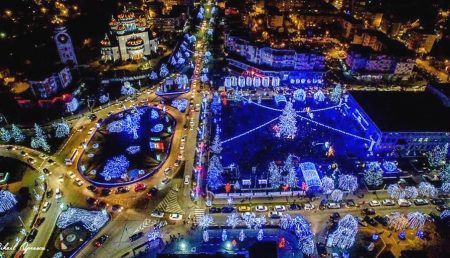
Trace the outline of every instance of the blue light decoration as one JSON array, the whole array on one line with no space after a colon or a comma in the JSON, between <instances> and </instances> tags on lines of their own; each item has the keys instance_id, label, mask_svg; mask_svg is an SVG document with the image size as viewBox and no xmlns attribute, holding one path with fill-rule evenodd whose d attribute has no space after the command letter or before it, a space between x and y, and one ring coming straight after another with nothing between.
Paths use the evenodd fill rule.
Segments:
<instances>
[{"instance_id":1,"label":"blue light decoration","mask_svg":"<svg viewBox=\"0 0 450 258\"><path fill-rule=\"evenodd\" d=\"M109 160L107 160L106 164L103 170L100 174L100 175L104 177L106 181L108 181L112 179L120 178L122 175L126 173L130 163L128 159L123 155L118 155L120 156L116 156Z\"/></svg>"},{"instance_id":2,"label":"blue light decoration","mask_svg":"<svg viewBox=\"0 0 450 258\"><path fill-rule=\"evenodd\" d=\"M296 101L304 102L306 98L306 92L302 89L298 89L294 91L293 96Z\"/></svg>"},{"instance_id":3,"label":"blue light decoration","mask_svg":"<svg viewBox=\"0 0 450 258\"><path fill-rule=\"evenodd\" d=\"M11 192L3 190L0 190L0 213L5 213L12 209L16 206L17 202L16 198L15 197Z\"/></svg>"},{"instance_id":4,"label":"blue light decoration","mask_svg":"<svg viewBox=\"0 0 450 258\"><path fill-rule=\"evenodd\" d=\"M397 171L397 166L395 162L391 161L385 161L382 163L382 167L384 171L389 172L393 172Z\"/></svg>"},{"instance_id":5,"label":"blue light decoration","mask_svg":"<svg viewBox=\"0 0 450 258\"><path fill-rule=\"evenodd\" d=\"M127 130L124 130L130 134L133 134L133 139L138 139L139 135L138 134L138 130L140 127L140 123L141 113L137 111L136 111L131 114L127 115L123 121L124 127Z\"/></svg>"},{"instance_id":6,"label":"blue light decoration","mask_svg":"<svg viewBox=\"0 0 450 258\"><path fill-rule=\"evenodd\" d=\"M153 109L152 108L151 115L151 119L155 120L159 118L159 114L157 110Z\"/></svg>"},{"instance_id":7,"label":"blue light decoration","mask_svg":"<svg viewBox=\"0 0 450 258\"><path fill-rule=\"evenodd\" d=\"M158 133L162 132L162 131L164 128L163 124L156 124L152 129L151 127L151 132Z\"/></svg>"},{"instance_id":8,"label":"blue light decoration","mask_svg":"<svg viewBox=\"0 0 450 258\"><path fill-rule=\"evenodd\" d=\"M379 235L377 234L372 234L372 241L374 241L374 242L378 240L379 239Z\"/></svg>"},{"instance_id":9,"label":"blue light decoration","mask_svg":"<svg viewBox=\"0 0 450 258\"><path fill-rule=\"evenodd\" d=\"M277 105L282 102L287 102L287 100L285 96L283 95L276 95L275 97L274 95L274 99Z\"/></svg>"},{"instance_id":10,"label":"blue light decoration","mask_svg":"<svg viewBox=\"0 0 450 258\"><path fill-rule=\"evenodd\" d=\"M110 123L107 125L107 129L109 133L119 133L123 132L124 128L122 119L117 121L114 121Z\"/></svg>"},{"instance_id":11,"label":"blue light decoration","mask_svg":"<svg viewBox=\"0 0 450 258\"><path fill-rule=\"evenodd\" d=\"M405 240L406 239L406 235L405 231L401 231L398 235L398 238L401 240Z\"/></svg>"},{"instance_id":12,"label":"blue light decoration","mask_svg":"<svg viewBox=\"0 0 450 258\"><path fill-rule=\"evenodd\" d=\"M420 239L424 239L425 238L425 234L424 231L420 230L418 232L417 230L416 236L420 238Z\"/></svg>"},{"instance_id":13,"label":"blue light decoration","mask_svg":"<svg viewBox=\"0 0 450 258\"><path fill-rule=\"evenodd\" d=\"M141 147L137 145L135 146L131 146L126 149L127 153L131 155L133 155L141 151Z\"/></svg>"},{"instance_id":14,"label":"blue light decoration","mask_svg":"<svg viewBox=\"0 0 450 258\"><path fill-rule=\"evenodd\" d=\"M172 100L172 105L170 106L172 106L179 110L180 112L184 112L186 109L188 104L188 100L186 99L177 99L173 101Z\"/></svg>"}]
</instances>

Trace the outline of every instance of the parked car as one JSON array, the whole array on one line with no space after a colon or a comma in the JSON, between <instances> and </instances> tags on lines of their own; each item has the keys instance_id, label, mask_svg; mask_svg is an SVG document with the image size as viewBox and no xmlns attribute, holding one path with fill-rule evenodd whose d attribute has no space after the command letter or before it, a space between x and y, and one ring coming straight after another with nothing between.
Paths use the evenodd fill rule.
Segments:
<instances>
[{"instance_id":1,"label":"parked car","mask_svg":"<svg viewBox=\"0 0 450 258\"><path fill-rule=\"evenodd\" d=\"M45 217L38 217L35 222L34 224L34 228L35 226L36 228L40 226L45 220Z\"/></svg>"},{"instance_id":2,"label":"parked car","mask_svg":"<svg viewBox=\"0 0 450 258\"><path fill-rule=\"evenodd\" d=\"M134 188L134 191L137 192L144 191L146 189L146 185L142 183L137 183Z\"/></svg>"},{"instance_id":3,"label":"parked car","mask_svg":"<svg viewBox=\"0 0 450 258\"><path fill-rule=\"evenodd\" d=\"M429 202L425 199L416 199L415 201L414 199L414 204L417 206L421 206L429 204Z\"/></svg>"},{"instance_id":4,"label":"parked car","mask_svg":"<svg viewBox=\"0 0 450 258\"><path fill-rule=\"evenodd\" d=\"M128 187L124 187L122 186L117 188L115 193L118 194L122 193L126 193L129 192L130 188Z\"/></svg>"},{"instance_id":5,"label":"parked car","mask_svg":"<svg viewBox=\"0 0 450 258\"><path fill-rule=\"evenodd\" d=\"M377 222L372 218L366 215L364 218L364 222L365 220L369 225L374 226L374 227L378 225L378 222Z\"/></svg>"},{"instance_id":6,"label":"parked car","mask_svg":"<svg viewBox=\"0 0 450 258\"><path fill-rule=\"evenodd\" d=\"M286 211L286 207L283 205L278 205L274 206L274 211L283 212L281 211Z\"/></svg>"},{"instance_id":7,"label":"parked car","mask_svg":"<svg viewBox=\"0 0 450 258\"><path fill-rule=\"evenodd\" d=\"M362 213L366 215L375 215L376 213L374 209L372 208L366 208L362 210Z\"/></svg>"},{"instance_id":8,"label":"parked car","mask_svg":"<svg viewBox=\"0 0 450 258\"><path fill-rule=\"evenodd\" d=\"M117 204L113 205L111 207L111 212L113 212L117 213L122 211L123 209L124 208L120 205Z\"/></svg>"},{"instance_id":9,"label":"parked car","mask_svg":"<svg viewBox=\"0 0 450 258\"><path fill-rule=\"evenodd\" d=\"M304 210L312 210L316 207L314 205L310 203L306 203L304 206Z\"/></svg>"},{"instance_id":10,"label":"parked car","mask_svg":"<svg viewBox=\"0 0 450 258\"><path fill-rule=\"evenodd\" d=\"M444 205L445 203L446 202L442 199L439 198L435 198L431 200L431 203L435 205Z\"/></svg>"},{"instance_id":11,"label":"parked car","mask_svg":"<svg viewBox=\"0 0 450 258\"><path fill-rule=\"evenodd\" d=\"M89 196L86 200L86 201L90 206L94 206L97 205L98 201L97 199L90 197Z\"/></svg>"},{"instance_id":12,"label":"parked car","mask_svg":"<svg viewBox=\"0 0 450 258\"><path fill-rule=\"evenodd\" d=\"M133 242L141 238L144 234L141 230L140 232L138 232L130 236L129 239L132 243Z\"/></svg>"},{"instance_id":13,"label":"parked car","mask_svg":"<svg viewBox=\"0 0 450 258\"><path fill-rule=\"evenodd\" d=\"M231 207L223 207L222 209L222 213L231 213L235 211L235 208Z\"/></svg>"},{"instance_id":14,"label":"parked car","mask_svg":"<svg viewBox=\"0 0 450 258\"><path fill-rule=\"evenodd\" d=\"M392 200L390 199L386 199L382 201L382 205L385 206L394 206L395 204L396 203Z\"/></svg>"},{"instance_id":15,"label":"parked car","mask_svg":"<svg viewBox=\"0 0 450 258\"><path fill-rule=\"evenodd\" d=\"M34 240L38 232L39 231L35 228L33 228L30 232L26 239L28 243L32 243Z\"/></svg>"},{"instance_id":16,"label":"parked car","mask_svg":"<svg viewBox=\"0 0 450 258\"><path fill-rule=\"evenodd\" d=\"M374 217L374 221L375 220L384 226L387 226L388 224L388 219L387 217L383 217L378 215Z\"/></svg>"},{"instance_id":17,"label":"parked car","mask_svg":"<svg viewBox=\"0 0 450 258\"><path fill-rule=\"evenodd\" d=\"M259 205L258 204L255 208L255 211L260 212L264 212L268 210L267 206Z\"/></svg>"},{"instance_id":18,"label":"parked car","mask_svg":"<svg viewBox=\"0 0 450 258\"><path fill-rule=\"evenodd\" d=\"M103 245L109 237L109 236L104 234L104 235L101 236L95 240L94 245L94 246L98 248L102 246L103 246Z\"/></svg>"},{"instance_id":19,"label":"parked car","mask_svg":"<svg viewBox=\"0 0 450 258\"><path fill-rule=\"evenodd\" d=\"M182 220L182 215L180 214L170 214L169 217L170 220L177 221Z\"/></svg>"},{"instance_id":20,"label":"parked car","mask_svg":"<svg viewBox=\"0 0 450 258\"><path fill-rule=\"evenodd\" d=\"M190 176L189 175L185 175L184 180L184 184L187 185L190 183Z\"/></svg>"},{"instance_id":21,"label":"parked car","mask_svg":"<svg viewBox=\"0 0 450 258\"><path fill-rule=\"evenodd\" d=\"M248 206L242 205L244 206L238 206L238 211L241 212L250 212L251 210L252 209Z\"/></svg>"},{"instance_id":22,"label":"parked car","mask_svg":"<svg viewBox=\"0 0 450 258\"><path fill-rule=\"evenodd\" d=\"M217 207L213 207L209 208L209 213L221 213L222 209Z\"/></svg>"},{"instance_id":23,"label":"parked car","mask_svg":"<svg viewBox=\"0 0 450 258\"><path fill-rule=\"evenodd\" d=\"M156 210L154 210L151 214L152 217L158 218L162 218L164 217L164 213Z\"/></svg>"},{"instance_id":24,"label":"parked car","mask_svg":"<svg viewBox=\"0 0 450 258\"><path fill-rule=\"evenodd\" d=\"M301 209L301 205L293 203L293 205L292 203L289 207L290 210L300 210Z\"/></svg>"},{"instance_id":25,"label":"parked car","mask_svg":"<svg viewBox=\"0 0 450 258\"><path fill-rule=\"evenodd\" d=\"M337 209L341 208L340 204L338 203L333 202L329 202L327 205L327 208L330 209Z\"/></svg>"},{"instance_id":26,"label":"parked car","mask_svg":"<svg viewBox=\"0 0 450 258\"><path fill-rule=\"evenodd\" d=\"M371 200L369 203L369 206L373 207L377 207L382 205L381 204L379 201L375 200Z\"/></svg>"},{"instance_id":27,"label":"parked car","mask_svg":"<svg viewBox=\"0 0 450 258\"><path fill-rule=\"evenodd\" d=\"M112 190L108 188L103 188L101 191L101 196L109 196Z\"/></svg>"},{"instance_id":28,"label":"parked car","mask_svg":"<svg viewBox=\"0 0 450 258\"><path fill-rule=\"evenodd\" d=\"M93 185L89 185L88 187L87 185L87 189L94 193L98 192L97 191L97 187Z\"/></svg>"},{"instance_id":29,"label":"parked car","mask_svg":"<svg viewBox=\"0 0 450 258\"><path fill-rule=\"evenodd\" d=\"M399 199L398 201L398 205L401 207L407 207L411 206L411 202L405 199Z\"/></svg>"},{"instance_id":30,"label":"parked car","mask_svg":"<svg viewBox=\"0 0 450 258\"><path fill-rule=\"evenodd\" d=\"M350 199L345 201L347 202L346 203L348 207L355 207L356 206L354 200Z\"/></svg>"},{"instance_id":31,"label":"parked car","mask_svg":"<svg viewBox=\"0 0 450 258\"><path fill-rule=\"evenodd\" d=\"M282 212L276 211L270 211L269 213L269 217L272 219L280 219L282 215Z\"/></svg>"},{"instance_id":32,"label":"parked car","mask_svg":"<svg viewBox=\"0 0 450 258\"><path fill-rule=\"evenodd\" d=\"M60 199L62 197L62 193L60 189L61 188L57 188L55 192L55 197L56 199Z\"/></svg>"},{"instance_id":33,"label":"parked car","mask_svg":"<svg viewBox=\"0 0 450 258\"><path fill-rule=\"evenodd\" d=\"M169 166L169 168L167 168L164 170L164 174L167 176L168 175L172 172L172 170Z\"/></svg>"},{"instance_id":34,"label":"parked car","mask_svg":"<svg viewBox=\"0 0 450 258\"><path fill-rule=\"evenodd\" d=\"M166 185L172 180L170 178L166 177L161 181L162 184Z\"/></svg>"}]
</instances>

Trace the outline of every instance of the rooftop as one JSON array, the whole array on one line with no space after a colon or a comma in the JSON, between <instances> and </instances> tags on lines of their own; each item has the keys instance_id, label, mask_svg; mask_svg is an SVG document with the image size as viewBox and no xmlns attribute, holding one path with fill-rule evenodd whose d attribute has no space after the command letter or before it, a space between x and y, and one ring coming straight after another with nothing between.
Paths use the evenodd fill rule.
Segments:
<instances>
[{"instance_id":1,"label":"rooftop","mask_svg":"<svg viewBox=\"0 0 450 258\"><path fill-rule=\"evenodd\" d=\"M450 108L445 107L434 95L426 91L422 92L389 92L385 91L381 92L376 91L364 92L355 91L350 93L356 101L377 126L381 131L390 132L450 132Z\"/></svg>"}]
</instances>

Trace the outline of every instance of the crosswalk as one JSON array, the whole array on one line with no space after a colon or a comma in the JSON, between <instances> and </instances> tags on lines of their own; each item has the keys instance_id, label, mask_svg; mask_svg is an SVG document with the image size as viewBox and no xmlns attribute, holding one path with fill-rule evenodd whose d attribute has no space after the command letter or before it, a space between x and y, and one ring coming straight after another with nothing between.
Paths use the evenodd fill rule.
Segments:
<instances>
[{"instance_id":1,"label":"crosswalk","mask_svg":"<svg viewBox=\"0 0 450 258\"><path fill-rule=\"evenodd\" d=\"M194 208L194 218L195 224L198 224L198 222L205 214L205 209L196 208L195 210Z\"/></svg>"}]
</instances>

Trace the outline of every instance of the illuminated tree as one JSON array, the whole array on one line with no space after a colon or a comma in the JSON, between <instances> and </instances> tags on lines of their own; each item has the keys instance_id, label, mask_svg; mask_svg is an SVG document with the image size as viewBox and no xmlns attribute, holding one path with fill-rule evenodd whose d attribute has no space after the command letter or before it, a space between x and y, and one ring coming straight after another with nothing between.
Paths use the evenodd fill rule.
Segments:
<instances>
[{"instance_id":1,"label":"illuminated tree","mask_svg":"<svg viewBox=\"0 0 450 258\"><path fill-rule=\"evenodd\" d=\"M222 147L218 130L219 128L217 126L216 130L216 133L213 141L211 147L211 151L213 154L220 155L221 152L223 148Z\"/></svg>"},{"instance_id":2,"label":"illuminated tree","mask_svg":"<svg viewBox=\"0 0 450 258\"><path fill-rule=\"evenodd\" d=\"M336 189L331 192L331 196L330 196L333 201L336 202L340 202L342 200L343 196L343 192L341 190L337 189Z\"/></svg>"},{"instance_id":3,"label":"illuminated tree","mask_svg":"<svg viewBox=\"0 0 450 258\"><path fill-rule=\"evenodd\" d=\"M70 128L68 123L63 119L62 120L62 121L58 123L53 123L53 127L55 130L55 137L58 138L62 138L67 137L70 133Z\"/></svg>"},{"instance_id":4,"label":"illuminated tree","mask_svg":"<svg viewBox=\"0 0 450 258\"><path fill-rule=\"evenodd\" d=\"M427 153L426 154L430 166L434 167L438 167L445 164L446 157L448 153L448 148L449 144L447 143L443 146L437 146L431 151Z\"/></svg>"},{"instance_id":5,"label":"illuminated tree","mask_svg":"<svg viewBox=\"0 0 450 258\"><path fill-rule=\"evenodd\" d=\"M446 182L442 184L441 188L442 192L446 194L450 194L450 182Z\"/></svg>"},{"instance_id":6,"label":"illuminated tree","mask_svg":"<svg viewBox=\"0 0 450 258\"><path fill-rule=\"evenodd\" d=\"M234 229L241 221L241 220L238 214L236 213L231 213L231 214L227 216L226 224Z\"/></svg>"},{"instance_id":7,"label":"illuminated tree","mask_svg":"<svg viewBox=\"0 0 450 258\"><path fill-rule=\"evenodd\" d=\"M14 124L12 124L11 131L11 136L13 139L15 143L22 143L25 139L25 137L20 128L19 128Z\"/></svg>"},{"instance_id":8,"label":"illuminated tree","mask_svg":"<svg viewBox=\"0 0 450 258\"><path fill-rule=\"evenodd\" d=\"M450 164L448 164L442 168L439 175L440 175L440 178L442 182L446 183L450 183Z\"/></svg>"},{"instance_id":9,"label":"illuminated tree","mask_svg":"<svg viewBox=\"0 0 450 258\"><path fill-rule=\"evenodd\" d=\"M163 78L167 76L169 73L168 69L166 64L162 64L160 68L160 73L159 71L160 77L162 77Z\"/></svg>"},{"instance_id":10,"label":"illuminated tree","mask_svg":"<svg viewBox=\"0 0 450 258\"><path fill-rule=\"evenodd\" d=\"M223 172L224 170L220 160L218 156L217 155L213 155L210 160L209 163L207 174L207 184L209 188L215 190L222 186L223 184Z\"/></svg>"},{"instance_id":11,"label":"illuminated tree","mask_svg":"<svg viewBox=\"0 0 450 258\"><path fill-rule=\"evenodd\" d=\"M417 197L418 196L418 192L416 187L412 186L406 186L404 190L404 198L411 199L413 199Z\"/></svg>"},{"instance_id":12,"label":"illuminated tree","mask_svg":"<svg viewBox=\"0 0 450 258\"><path fill-rule=\"evenodd\" d=\"M358 223L354 217L352 215L348 214L339 221L337 229L331 234L330 233L330 237L332 237L332 243L331 241L332 246L334 246L343 249L347 249L353 246L358 229Z\"/></svg>"},{"instance_id":13,"label":"illuminated tree","mask_svg":"<svg viewBox=\"0 0 450 258\"><path fill-rule=\"evenodd\" d=\"M314 242L312 238L308 238L308 239L301 241L299 241L299 246L304 254L308 256L309 256L313 255L315 250L315 246Z\"/></svg>"},{"instance_id":14,"label":"illuminated tree","mask_svg":"<svg viewBox=\"0 0 450 258\"><path fill-rule=\"evenodd\" d=\"M104 177L106 181L122 177L122 175L126 173L130 164L129 160L123 155L118 155L120 156L116 156L109 160L107 160L106 164L103 170L100 174L100 175Z\"/></svg>"},{"instance_id":15,"label":"illuminated tree","mask_svg":"<svg viewBox=\"0 0 450 258\"><path fill-rule=\"evenodd\" d=\"M79 106L79 102L77 98L73 97L71 101L67 103L66 104L66 108L67 112L75 112L77 110Z\"/></svg>"},{"instance_id":16,"label":"illuminated tree","mask_svg":"<svg viewBox=\"0 0 450 258\"><path fill-rule=\"evenodd\" d=\"M202 230L204 230L211 226L213 223L213 218L209 215L205 215L201 217L198 222L198 227Z\"/></svg>"},{"instance_id":17,"label":"illuminated tree","mask_svg":"<svg viewBox=\"0 0 450 258\"><path fill-rule=\"evenodd\" d=\"M331 191L335 189L334 180L331 178L327 176L324 176L321 181L322 185L322 189L323 193L327 194L331 193Z\"/></svg>"},{"instance_id":18,"label":"illuminated tree","mask_svg":"<svg viewBox=\"0 0 450 258\"><path fill-rule=\"evenodd\" d=\"M34 127L35 132L35 136L31 139L31 147L35 149L41 148L41 149L45 151L49 151L50 149L50 147L47 142L47 139L42 129L39 125L35 124Z\"/></svg>"},{"instance_id":19,"label":"illuminated tree","mask_svg":"<svg viewBox=\"0 0 450 258\"><path fill-rule=\"evenodd\" d=\"M289 139L294 139L297 133L297 127L296 112L293 106L292 102L287 102L282 114L279 120L280 120L278 124L278 131L276 134L277 137L281 137Z\"/></svg>"},{"instance_id":20,"label":"illuminated tree","mask_svg":"<svg viewBox=\"0 0 450 258\"><path fill-rule=\"evenodd\" d=\"M158 76L156 72L154 71L152 71L149 77L151 81L152 80L157 80L158 78Z\"/></svg>"},{"instance_id":21,"label":"illuminated tree","mask_svg":"<svg viewBox=\"0 0 450 258\"><path fill-rule=\"evenodd\" d=\"M130 96L135 94L136 93L136 89L131 86L131 82L130 84L127 80L126 83L125 81L121 88L121 94L125 96Z\"/></svg>"},{"instance_id":22,"label":"illuminated tree","mask_svg":"<svg viewBox=\"0 0 450 258\"><path fill-rule=\"evenodd\" d=\"M406 229L408 226L408 218L403 214L398 212L394 212L388 215L388 227L397 231Z\"/></svg>"},{"instance_id":23,"label":"illuminated tree","mask_svg":"<svg viewBox=\"0 0 450 258\"><path fill-rule=\"evenodd\" d=\"M424 197L431 198L437 197L438 191L434 186L427 182L421 182L418 187L418 194Z\"/></svg>"},{"instance_id":24,"label":"illuminated tree","mask_svg":"<svg viewBox=\"0 0 450 258\"><path fill-rule=\"evenodd\" d=\"M354 176L353 175L341 174L340 176L339 174L338 182L339 188L345 191L348 191L352 193L357 190L358 186L357 178Z\"/></svg>"},{"instance_id":25,"label":"illuminated tree","mask_svg":"<svg viewBox=\"0 0 450 258\"><path fill-rule=\"evenodd\" d=\"M399 184L390 184L387 189L388 194L390 197L394 199L398 199L402 198L402 189L397 185Z\"/></svg>"},{"instance_id":26,"label":"illuminated tree","mask_svg":"<svg viewBox=\"0 0 450 258\"><path fill-rule=\"evenodd\" d=\"M285 179L286 184L292 187L296 187L298 184L298 179L296 173L295 167L293 163L293 157L290 153L287 158L283 166L283 170L285 174L286 172L286 181Z\"/></svg>"},{"instance_id":27,"label":"illuminated tree","mask_svg":"<svg viewBox=\"0 0 450 258\"><path fill-rule=\"evenodd\" d=\"M109 95L104 95L106 94L102 95L99 97L99 102L102 104L104 104L108 102L109 100Z\"/></svg>"},{"instance_id":28,"label":"illuminated tree","mask_svg":"<svg viewBox=\"0 0 450 258\"><path fill-rule=\"evenodd\" d=\"M367 170L364 174L364 179L367 185L375 187L378 187L382 185L383 183L383 172L381 168L378 163L374 162L371 163L370 162Z\"/></svg>"},{"instance_id":29,"label":"illuminated tree","mask_svg":"<svg viewBox=\"0 0 450 258\"><path fill-rule=\"evenodd\" d=\"M332 91L330 95L330 97L331 101L336 103L340 102L341 98L342 98L343 92L342 88L340 84L337 84L333 90Z\"/></svg>"},{"instance_id":30,"label":"illuminated tree","mask_svg":"<svg viewBox=\"0 0 450 258\"><path fill-rule=\"evenodd\" d=\"M283 183L283 178L281 174L281 172L278 166L273 161L269 163L269 169L268 167L269 173L269 181L273 189L278 189Z\"/></svg>"},{"instance_id":31,"label":"illuminated tree","mask_svg":"<svg viewBox=\"0 0 450 258\"><path fill-rule=\"evenodd\" d=\"M408 227L412 229L422 229L425 224L426 220L426 218L424 214L420 212L409 212L407 216L408 223Z\"/></svg>"},{"instance_id":32,"label":"illuminated tree","mask_svg":"<svg viewBox=\"0 0 450 258\"><path fill-rule=\"evenodd\" d=\"M1 127L3 128L0 128L0 140L6 143L10 141L11 139L11 135L9 131L5 128Z\"/></svg>"},{"instance_id":33,"label":"illuminated tree","mask_svg":"<svg viewBox=\"0 0 450 258\"><path fill-rule=\"evenodd\" d=\"M16 198L15 197L11 192L3 190L0 190L0 214L3 213L7 212L11 210L16 206L17 202Z\"/></svg>"}]
</instances>

